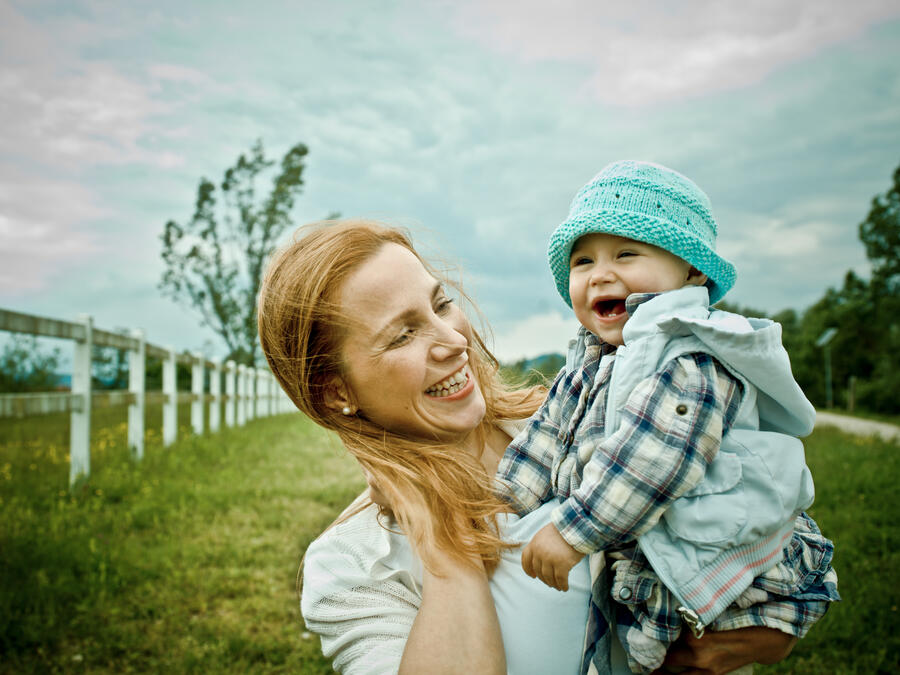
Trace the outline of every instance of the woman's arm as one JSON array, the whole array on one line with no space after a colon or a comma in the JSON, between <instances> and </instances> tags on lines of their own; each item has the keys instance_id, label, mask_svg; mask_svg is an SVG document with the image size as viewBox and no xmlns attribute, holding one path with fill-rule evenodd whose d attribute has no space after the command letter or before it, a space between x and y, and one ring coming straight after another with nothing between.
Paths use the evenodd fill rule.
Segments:
<instances>
[{"instance_id":1,"label":"woman's arm","mask_svg":"<svg viewBox=\"0 0 900 675\"><path fill-rule=\"evenodd\" d=\"M412 626L402 657L399 673L506 673L505 656L499 624L486 573L480 559L467 566L449 558L441 560L441 568L432 572L425 568L423 575L422 602ZM368 473L364 471L369 487L369 495L372 501L383 509L390 509L389 502Z\"/></svg>"},{"instance_id":2,"label":"woman's arm","mask_svg":"<svg viewBox=\"0 0 900 675\"><path fill-rule=\"evenodd\" d=\"M392 570L384 567L381 561L393 555L390 535L377 523L374 507L359 513L330 530L309 546L305 560L301 608L307 629L320 635L324 655L332 659L334 669L346 675L380 675L399 672L472 673L505 673L505 656L497 618L484 570L441 559L440 576L424 571L421 593L411 571L403 565ZM383 495L374 490L371 496L376 504L386 505Z\"/></svg>"},{"instance_id":3,"label":"woman's arm","mask_svg":"<svg viewBox=\"0 0 900 675\"><path fill-rule=\"evenodd\" d=\"M478 568L447 559L443 561L439 570L424 572L422 602L408 638L398 673L433 673L438 674L465 673L506 674L506 663L499 623L488 584L487 575L479 560Z\"/></svg>"}]
</instances>

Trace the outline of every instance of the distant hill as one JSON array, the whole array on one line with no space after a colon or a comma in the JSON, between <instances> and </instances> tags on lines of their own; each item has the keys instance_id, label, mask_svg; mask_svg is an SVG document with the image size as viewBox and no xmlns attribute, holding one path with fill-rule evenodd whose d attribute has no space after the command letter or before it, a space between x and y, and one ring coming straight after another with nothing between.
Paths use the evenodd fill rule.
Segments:
<instances>
[{"instance_id":1,"label":"distant hill","mask_svg":"<svg viewBox=\"0 0 900 675\"><path fill-rule=\"evenodd\" d=\"M547 384L553 380L559 371L565 364L565 357L557 353L548 353L528 359L523 359L510 364L501 364L501 370L511 381L523 382L527 385L540 383Z\"/></svg>"}]
</instances>

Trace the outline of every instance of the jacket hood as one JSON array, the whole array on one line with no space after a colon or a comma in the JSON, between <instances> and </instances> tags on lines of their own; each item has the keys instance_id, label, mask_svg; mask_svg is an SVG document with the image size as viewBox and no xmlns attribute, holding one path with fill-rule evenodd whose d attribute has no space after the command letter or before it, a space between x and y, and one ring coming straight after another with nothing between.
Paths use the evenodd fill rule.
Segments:
<instances>
[{"instance_id":1,"label":"jacket hood","mask_svg":"<svg viewBox=\"0 0 900 675\"><path fill-rule=\"evenodd\" d=\"M758 405L761 430L775 431L801 437L811 434L815 421L815 410L792 375L789 357L782 343L782 326L768 319L748 318L738 314L709 308L707 288L701 287L686 287L662 294L640 305L625 325L624 336L626 345L633 339L661 331L672 337L695 337L703 343L711 354L737 375L746 380L758 390Z\"/></svg>"}]
</instances>

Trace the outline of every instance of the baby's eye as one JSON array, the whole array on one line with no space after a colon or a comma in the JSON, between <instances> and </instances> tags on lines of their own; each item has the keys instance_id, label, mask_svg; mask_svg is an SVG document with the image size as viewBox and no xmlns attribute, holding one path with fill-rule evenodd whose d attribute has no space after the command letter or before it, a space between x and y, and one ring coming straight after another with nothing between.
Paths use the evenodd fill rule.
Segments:
<instances>
[{"instance_id":1,"label":"baby's eye","mask_svg":"<svg viewBox=\"0 0 900 675\"><path fill-rule=\"evenodd\" d=\"M636 256L639 254L635 251L631 250L624 250L619 252L618 256L619 258Z\"/></svg>"},{"instance_id":2,"label":"baby's eye","mask_svg":"<svg viewBox=\"0 0 900 675\"><path fill-rule=\"evenodd\" d=\"M571 259L570 264L571 268L592 263L592 261L589 257L585 256L576 256Z\"/></svg>"}]
</instances>

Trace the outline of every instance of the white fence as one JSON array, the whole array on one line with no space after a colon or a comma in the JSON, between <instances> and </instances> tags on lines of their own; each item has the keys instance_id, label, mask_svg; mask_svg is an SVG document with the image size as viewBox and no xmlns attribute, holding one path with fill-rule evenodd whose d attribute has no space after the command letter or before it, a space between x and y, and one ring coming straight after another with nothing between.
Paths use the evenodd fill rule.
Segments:
<instances>
[{"instance_id":1,"label":"white fence","mask_svg":"<svg viewBox=\"0 0 900 675\"><path fill-rule=\"evenodd\" d=\"M166 446L176 442L178 403L191 402L191 427L194 434L204 432L204 405L209 404L208 426L211 433L220 429L220 409L224 405L224 426L244 425L249 419L297 410L280 388L270 371L227 362L209 361L199 354L176 351L147 343L141 330L133 330L131 336L95 329L90 316L82 315L77 322L68 322L0 309L0 330L74 341L71 391L22 394L0 394L0 417L21 417L57 412L69 412L71 416L70 447L70 484L90 473L90 431L91 409L95 406L128 405L128 444L134 457L140 461L144 453L144 414L146 404L163 405L162 441ZM128 352L129 381L128 390L92 392L91 359L94 346L114 348ZM145 391L145 366L147 356L162 360L162 391L150 392ZM191 366L191 392L178 392L176 385L176 366L179 362ZM204 392L208 369L209 392ZM224 374L225 392L220 391Z\"/></svg>"}]
</instances>

